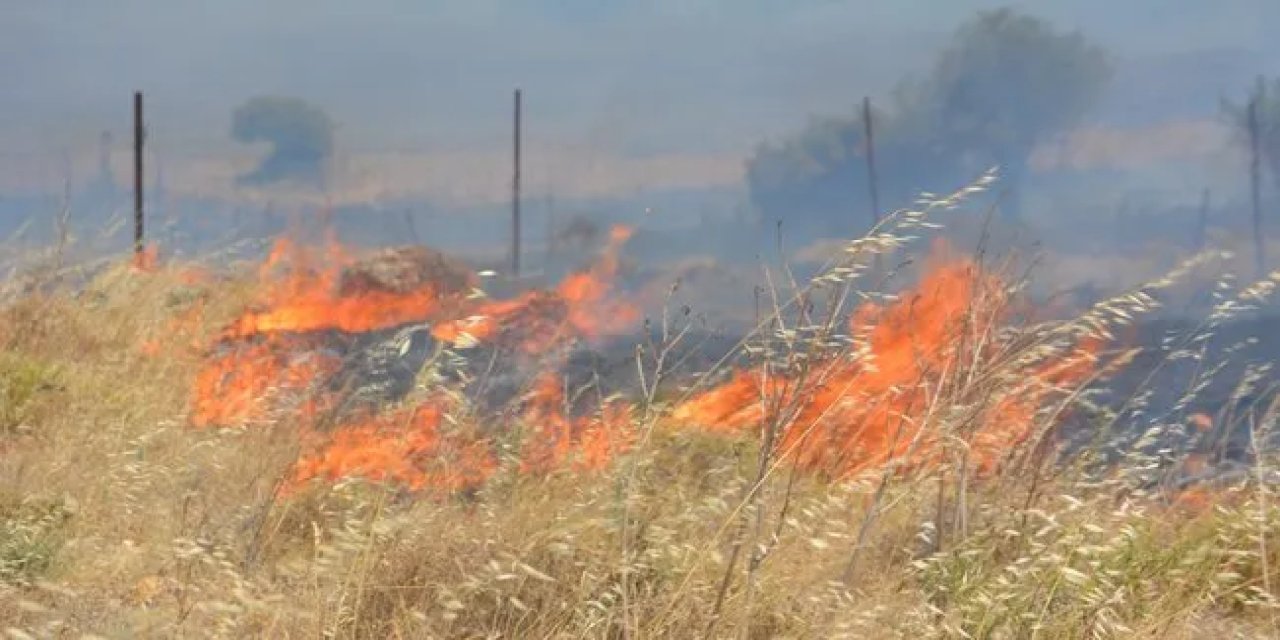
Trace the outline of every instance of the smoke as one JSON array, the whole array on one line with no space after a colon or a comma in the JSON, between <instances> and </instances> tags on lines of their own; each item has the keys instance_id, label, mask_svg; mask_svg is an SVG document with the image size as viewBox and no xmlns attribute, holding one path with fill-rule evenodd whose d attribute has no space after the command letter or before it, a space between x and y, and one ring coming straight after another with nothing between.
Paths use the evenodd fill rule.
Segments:
<instances>
[{"instance_id":1,"label":"smoke","mask_svg":"<svg viewBox=\"0 0 1280 640\"><path fill-rule=\"evenodd\" d=\"M287 182L322 184L327 164L333 149L333 123L327 114L317 107L297 98L274 96L260 96L250 100L235 110L232 119L231 136L237 141L247 143L265 142L271 145L271 151L252 172L237 177L240 184L259 185Z\"/></svg>"},{"instance_id":2,"label":"smoke","mask_svg":"<svg viewBox=\"0 0 1280 640\"><path fill-rule=\"evenodd\" d=\"M1000 166L1003 189L1016 192L1026 176L1028 159L1037 144L1073 127L1100 97L1112 73L1106 53L1079 33L1060 30L1042 19L1004 9L980 14L959 26L923 81L904 78L886 108L873 112L879 190L889 207L909 201L918 192L966 182L992 166ZM785 218L812 232L825 233L848 228L851 203L865 202L869 184L864 163L867 156L863 114L855 113L817 121L779 145L764 146L749 160L748 180L753 202L769 217ZM1004 198L1001 213L1017 213L1018 197Z\"/></svg>"},{"instance_id":3,"label":"smoke","mask_svg":"<svg viewBox=\"0 0 1280 640\"><path fill-rule=\"evenodd\" d=\"M1202 160L1214 151L1227 148L1230 142L1230 131L1221 123L1206 118L1191 120L1174 120L1141 127L1122 128L1096 125L1080 128L1036 148L1030 158L1031 169L1040 172L1063 170L1120 170L1137 171L1164 163L1192 160Z\"/></svg>"}]
</instances>

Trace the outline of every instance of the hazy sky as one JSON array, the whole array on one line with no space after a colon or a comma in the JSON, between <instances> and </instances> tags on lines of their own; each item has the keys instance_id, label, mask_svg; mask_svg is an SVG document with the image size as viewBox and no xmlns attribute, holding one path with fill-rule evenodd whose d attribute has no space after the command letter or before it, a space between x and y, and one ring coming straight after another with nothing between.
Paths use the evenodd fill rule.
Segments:
<instances>
[{"instance_id":1,"label":"hazy sky","mask_svg":"<svg viewBox=\"0 0 1280 640\"><path fill-rule=\"evenodd\" d=\"M348 150L499 149L509 137L510 92L517 84L525 89L529 138L633 154L723 154L739 157L762 139L794 130L813 114L839 113L867 94L882 97L903 75L923 73L948 33L977 9L1010 5L1084 32L1113 52L1120 65L1119 88L1096 118L1119 122L1212 114L1219 93L1231 91L1258 72L1280 70L1280 40L1266 26L1280 26L1280 0L1051 0L1008 2L977 0L566 0L535 2L484 0L220 0L216 2L0 0L0 158L94 145L103 128L127 129L130 91L145 89L157 145L172 149L226 149L230 110L255 93L283 93L306 97L326 108L342 126L338 143Z\"/></svg>"}]
</instances>

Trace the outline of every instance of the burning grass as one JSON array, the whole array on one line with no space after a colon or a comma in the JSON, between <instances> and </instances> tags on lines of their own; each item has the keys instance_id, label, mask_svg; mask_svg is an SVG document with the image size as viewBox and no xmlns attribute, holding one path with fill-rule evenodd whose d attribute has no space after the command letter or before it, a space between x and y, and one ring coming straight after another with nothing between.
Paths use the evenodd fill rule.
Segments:
<instances>
[{"instance_id":1,"label":"burning grass","mask_svg":"<svg viewBox=\"0 0 1280 640\"><path fill-rule=\"evenodd\" d=\"M1122 329L1153 308L1178 273L1064 319L1037 319L1010 268L937 247L899 294L879 297L858 288L871 264L962 202L970 189L891 216L875 235L853 242L814 281L774 292L773 312L711 371L697 377L679 368L679 350L694 334L664 310L647 310L655 336L636 349L637 386L611 390L608 380L569 376L566 350L640 328L642 313L615 279L626 230L617 230L597 261L557 285L495 301L471 290L480 280L387 279L333 244L317 249L281 242L258 273L219 277L155 259L105 272L83 290L31 293L0 311L4 397L15 399L0 415L0 617L18 638L90 633L136 637L888 637L1275 636L1276 522L1267 441L1277 413L1264 371L1251 369L1233 406L1210 415L1186 399L1164 407L1139 391L1115 404L1096 393L1098 386L1136 361ZM1221 459L1214 437L1246 425L1245 475L1184 490L1165 481L1175 468L1212 469ZM401 391L350 404L341 381L378 377L352 364L385 357L414 364ZM1225 289L1199 336L1270 294L1276 278L1252 287ZM519 394L494 404L482 390L503 374L522 374ZM1207 350L1194 334L1163 351L1154 368ZM1188 398L1215 369L1206 363L1187 384Z\"/></svg>"},{"instance_id":2,"label":"burning grass","mask_svg":"<svg viewBox=\"0 0 1280 640\"><path fill-rule=\"evenodd\" d=\"M766 366L736 371L729 381L674 407L675 420L731 432L751 431L776 418L787 421L779 446L801 467L841 479L881 468L890 461L938 465L945 434L927 425L940 394L947 395L946 405L974 407L961 429L969 465L984 473L994 470L1009 452L1033 433L1037 415L1061 391L1075 387L1093 373L1098 340L1086 341L1071 350L1023 360L998 372L1001 383L994 385L955 378L957 373L982 371L1017 348L1011 335L1000 335L1010 316L1007 282L966 259L950 256L945 248L938 248L927 263L923 279L915 287L887 306L865 303L846 320L852 348L803 362L799 374Z\"/></svg>"}]
</instances>

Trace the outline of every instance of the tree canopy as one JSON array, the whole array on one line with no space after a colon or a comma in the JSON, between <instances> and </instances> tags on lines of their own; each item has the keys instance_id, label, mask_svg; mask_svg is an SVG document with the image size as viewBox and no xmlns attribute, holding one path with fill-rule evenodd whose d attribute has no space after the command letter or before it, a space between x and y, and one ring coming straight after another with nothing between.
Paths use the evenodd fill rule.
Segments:
<instances>
[{"instance_id":1,"label":"tree canopy","mask_svg":"<svg viewBox=\"0 0 1280 640\"><path fill-rule=\"evenodd\" d=\"M235 140L246 143L267 142L273 147L257 168L238 179L245 184L263 184L286 181L319 183L323 178L325 165L333 149L333 124L327 113L299 98L275 96L260 96L250 100L235 110L232 117L231 135Z\"/></svg>"},{"instance_id":2,"label":"tree canopy","mask_svg":"<svg viewBox=\"0 0 1280 640\"><path fill-rule=\"evenodd\" d=\"M1111 73L1105 53L1077 32L1060 32L1042 20L1007 9L983 12L957 30L923 81L900 83L886 107L875 112L874 141L884 203L902 203L923 189L963 183L993 166L999 166L1005 187L1017 189L1033 148L1047 137L1073 126L1099 98ZM753 201L767 216L799 220L801 226L820 227L822 231L847 230L866 205L865 143L861 113L813 122L792 139L760 148L748 163L748 179Z\"/></svg>"},{"instance_id":3,"label":"tree canopy","mask_svg":"<svg viewBox=\"0 0 1280 640\"><path fill-rule=\"evenodd\" d=\"M1277 187L1280 187L1280 77L1269 80L1260 77L1248 100L1239 104L1226 100L1221 103L1224 116L1244 145L1250 145L1249 105L1255 102L1258 132L1259 154L1268 167Z\"/></svg>"}]
</instances>

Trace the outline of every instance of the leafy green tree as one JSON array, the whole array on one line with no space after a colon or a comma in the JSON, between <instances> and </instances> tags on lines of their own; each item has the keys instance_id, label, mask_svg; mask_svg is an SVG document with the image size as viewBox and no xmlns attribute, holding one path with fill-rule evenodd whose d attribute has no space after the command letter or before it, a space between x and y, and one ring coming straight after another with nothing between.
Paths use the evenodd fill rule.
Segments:
<instances>
[{"instance_id":1,"label":"leafy green tree","mask_svg":"<svg viewBox=\"0 0 1280 640\"><path fill-rule=\"evenodd\" d=\"M1005 188L1016 190L1023 179L1032 149L1047 137L1073 126L1100 96L1111 74L1105 53L1076 32L1060 32L1042 20L1007 9L982 12L958 29L922 83L901 83L885 111L875 115L876 153L884 201L901 203L923 189L964 182L993 166L999 166ZM753 200L766 215L802 219L801 226L821 226L823 231L847 230L851 224L831 221L867 220L855 213L866 209L865 145L861 114L810 123L796 138L761 148L748 163L748 178ZM1009 200L1008 208L1016 207L1016 199Z\"/></svg>"},{"instance_id":2,"label":"leafy green tree","mask_svg":"<svg viewBox=\"0 0 1280 640\"><path fill-rule=\"evenodd\" d=\"M244 184L265 184L286 181L320 183L323 179L325 166L333 150L333 123L326 113L317 107L297 98L274 96L261 96L252 99L236 109L232 117L231 135L237 141L247 143L265 142L271 145L271 150L256 169L240 177L239 181Z\"/></svg>"}]
</instances>

